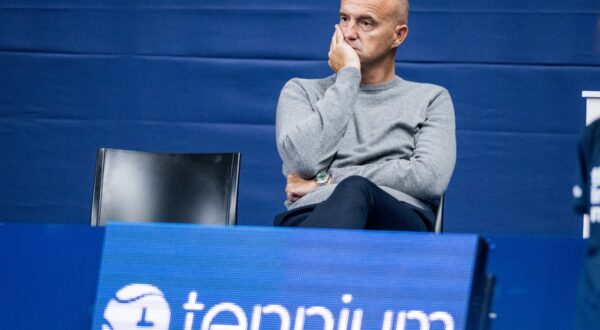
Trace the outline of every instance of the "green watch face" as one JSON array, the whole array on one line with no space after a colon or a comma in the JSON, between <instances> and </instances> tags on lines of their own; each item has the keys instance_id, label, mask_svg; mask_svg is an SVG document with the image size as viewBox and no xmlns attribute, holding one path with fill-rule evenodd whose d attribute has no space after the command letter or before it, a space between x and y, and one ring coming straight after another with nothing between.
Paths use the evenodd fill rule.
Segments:
<instances>
[{"instance_id":1,"label":"green watch face","mask_svg":"<svg viewBox=\"0 0 600 330\"><path fill-rule=\"evenodd\" d=\"M322 171L316 174L318 175L315 176L315 180L319 185L323 185L326 184L330 176L330 174L326 171Z\"/></svg>"},{"instance_id":2,"label":"green watch face","mask_svg":"<svg viewBox=\"0 0 600 330\"><path fill-rule=\"evenodd\" d=\"M317 174L315 178L318 181L322 181L327 179L329 175L326 171L322 171L318 173Z\"/></svg>"}]
</instances>

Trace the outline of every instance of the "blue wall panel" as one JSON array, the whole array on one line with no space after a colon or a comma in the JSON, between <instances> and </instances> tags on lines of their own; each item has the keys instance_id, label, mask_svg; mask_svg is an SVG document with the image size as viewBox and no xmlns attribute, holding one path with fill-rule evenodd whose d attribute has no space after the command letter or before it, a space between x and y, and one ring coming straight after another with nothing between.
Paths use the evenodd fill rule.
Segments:
<instances>
[{"instance_id":1,"label":"blue wall panel","mask_svg":"<svg viewBox=\"0 0 600 330\"><path fill-rule=\"evenodd\" d=\"M284 182L274 140L275 108L280 89L290 77L321 77L331 73L325 62L330 36L337 18L337 2L252 0L210 1L71 1L0 1L0 152L0 220L86 223L89 216L95 149L101 146L163 151L242 151L242 167L239 223L268 226L274 214L283 210ZM574 173L576 136L584 125L584 103L580 91L600 88L600 2L588 0L564 1L429 1L411 3L410 36L399 51L397 73L406 79L441 84L450 90L455 104L458 134L458 164L447 195L446 230L491 233L540 233L579 235L581 219L571 213L570 189Z\"/></svg>"},{"instance_id":2,"label":"blue wall panel","mask_svg":"<svg viewBox=\"0 0 600 330\"><path fill-rule=\"evenodd\" d=\"M458 137L460 152L452 182L447 193L446 230L459 232L468 231L483 233L550 233L558 235L581 235L581 218L574 215L570 206L572 201L571 190L573 174L575 151L576 137L536 134L492 133L460 131Z\"/></svg>"},{"instance_id":3,"label":"blue wall panel","mask_svg":"<svg viewBox=\"0 0 600 330\"><path fill-rule=\"evenodd\" d=\"M325 59L333 27L337 20L337 2L322 3L315 1L272 1L201 1L172 2L160 1L122 4L101 2L71 3L4 2L0 7L0 31L11 31L0 35L0 50L42 51L47 52L163 55L209 57L292 59ZM441 4L434 1L414 2L410 18L410 34L398 57L402 61L436 62L558 64L600 65L600 4L591 0L565 3L555 0L550 2L456 1Z\"/></svg>"}]
</instances>

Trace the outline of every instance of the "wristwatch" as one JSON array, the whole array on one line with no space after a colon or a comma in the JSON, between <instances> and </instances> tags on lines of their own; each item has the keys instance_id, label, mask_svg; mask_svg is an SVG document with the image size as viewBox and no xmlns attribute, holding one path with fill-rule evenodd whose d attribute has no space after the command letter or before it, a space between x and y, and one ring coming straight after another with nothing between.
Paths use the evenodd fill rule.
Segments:
<instances>
[{"instance_id":1,"label":"wristwatch","mask_svg":"<svg viewBox=\"0 0 600 330\"><path fill-rule=\"evenodd\" d=\"M320 186L322 186L326 185L330 177L330 173L326 170L321 170L323 171L318 172L314 179L316 183Z\"/></svg>"}]
</instances>

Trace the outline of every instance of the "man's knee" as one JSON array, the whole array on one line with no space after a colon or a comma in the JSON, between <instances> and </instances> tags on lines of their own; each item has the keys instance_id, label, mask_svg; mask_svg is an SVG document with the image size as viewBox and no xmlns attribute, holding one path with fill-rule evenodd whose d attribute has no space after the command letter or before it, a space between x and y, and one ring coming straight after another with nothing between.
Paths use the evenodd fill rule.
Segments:
<instances>
[{"instance_id":1,"label":"man's knee","mask_svg":"<svg viewBox=\"0 0 600 330\"><path fill-rule=\"evenodd\" d=\"M336 188L337 189L345 190L350 191L357 191L368 192L373 187L377 187L371 181L363 177L359 176L350 176L340 182Z\"/></svg>"}]
</instances>

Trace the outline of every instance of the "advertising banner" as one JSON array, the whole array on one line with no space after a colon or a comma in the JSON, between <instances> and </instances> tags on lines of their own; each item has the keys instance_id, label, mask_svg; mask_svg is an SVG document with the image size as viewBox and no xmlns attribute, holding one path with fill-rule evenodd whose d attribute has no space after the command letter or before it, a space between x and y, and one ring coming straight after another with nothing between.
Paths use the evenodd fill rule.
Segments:
<instances>
[{"instance_id":1,"label":"advertising banner","mask_svg":"<svg viewBox=\"0 0 600 330\"><path fill-rule=\"evenodd\" d=\"M463 329L474 327L478 305L475 301L485 253L482 242L476 234L435 234L350 230L303 229L260 227L219 227L173 224L111 224L107 227L94 315L93 329L102 330L140 329L165 330L169 329L202 330L257 330L261 329L300 330L306 329L345 330Z\"/></svg>"}]
</instances>

